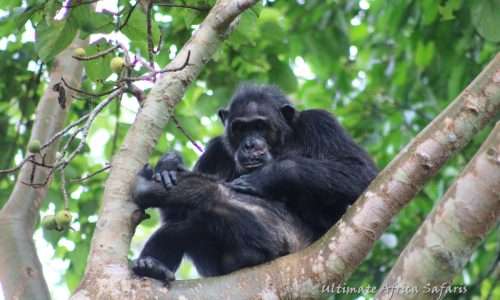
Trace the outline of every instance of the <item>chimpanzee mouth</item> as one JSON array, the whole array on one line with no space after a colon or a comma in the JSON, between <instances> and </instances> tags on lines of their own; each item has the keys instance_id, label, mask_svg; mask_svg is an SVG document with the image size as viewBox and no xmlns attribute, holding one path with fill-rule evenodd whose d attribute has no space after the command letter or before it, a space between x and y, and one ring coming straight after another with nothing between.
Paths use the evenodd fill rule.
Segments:
<instances>
[{"instance_id":1,"label":"chimpanzee mouth","mask_svg":"<svg viewBox=\"0 0 500 300\"><path fill-rule=\"evenodd\" d=\"M260 162L256 163L252 163L244 164L241 166L245 169L254 169L261 166L262 164L263 166L263 162Z\"/></svg>"}]
</instances>

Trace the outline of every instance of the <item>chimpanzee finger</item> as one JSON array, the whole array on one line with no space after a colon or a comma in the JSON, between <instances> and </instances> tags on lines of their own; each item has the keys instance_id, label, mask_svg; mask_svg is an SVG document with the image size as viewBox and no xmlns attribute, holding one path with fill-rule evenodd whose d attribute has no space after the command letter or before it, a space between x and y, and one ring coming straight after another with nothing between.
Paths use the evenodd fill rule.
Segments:
<instances>
[{"instance_id":1,"label":"chimpanzee finger","mask_svg":"<svg viewBox=\"0 0 500 300\"><path fill-rule=\"evenodd\" d=\"M177 172L175 171L170 171L169 172L168 171L170 178L173 185L177 185Z\"/></svg>"},{"instance_id":2,"label":"chimpanzee finger","mask_svg":"<svg viewBox=\"0 0 500 300\"><path fill-rule=\"evenodd\" d=\"M161 174L161 178L163 182L163 184L167 190L174 188L168 171L164 171L159 174Z\"/></svg>"},{"instance_id":3,"label":"chimpanzee finger","mask_svg":"<svg viewBox=\"0 0 500 300\"><path fill-rule=\"evenodd\" d=\"M162 182L162 181L160 173L155 173L153 176L154 181L158 183Z\"/></svg>"},{"instance_id":4,"label":"chimpanzee finger","mask_svg":"<svg viewBox=\"0 0 500 300\"><path fill-rule=\"evenodd\" d=\"M165 278L166 283L169 283L167 282L171 281L175 280L175 273L173 272L163 265L159 265L158 268Z\"/></svg>"},{"instance_id":5,"label":"chimpanzee finger","mask_svg":"<svg viewBox=\"0 0 500 300\"><path fill-rule=\"evenodd\" d=\"M234 181L232 182L227 184L230 188L237 192L238 192L251 195L260 196L264 196L258 190L253 187L246 184L240 184L234 182Z\"/></svg>"}]
</instances>

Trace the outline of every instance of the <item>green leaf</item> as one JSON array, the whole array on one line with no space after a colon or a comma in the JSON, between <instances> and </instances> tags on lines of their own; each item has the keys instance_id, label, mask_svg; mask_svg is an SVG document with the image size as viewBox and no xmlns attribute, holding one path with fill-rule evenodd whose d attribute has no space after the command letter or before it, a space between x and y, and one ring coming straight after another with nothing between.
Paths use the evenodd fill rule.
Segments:
<instances>
[{"instance_id":1,"label":"green leaf","mask_svg":"<svg viewBox=\"0 0 500 300\"><path fill-rule=\"evenodd\" d=\"M235 31L229 36L228 42L234 45L250 45L255 46L255 39L258 35L256 23L257 18L253 12L247 11L241 16L240 21L237 26Z\"/></svg>"},{"instance_id":2,"label":"green leaf","mask_svg":"<svg viewBox=\"0 0 500 300\"><path fill-rule=\"evenodd\" d=\"M101 12L103 13L98 13L91 11L90 18L90 23L91 23L93 27L91 32L88 33L105 33L103 34L111 33L115 29L114 18L112 14L106 11Z\"/></svg>"},{"instance_id":3,"label":"green leaf","mask_svg":"<svg viewBox=\"0 0 500 300\"><path fill-rule=\"evenodd\" d=\"M76 7L71 9L71 15L75 20L80 30L88 31L87 30L86 26L87 27L91 26L90 21L90 6L88 5L80 5Z\"/></svg>"},{"instance_id":4,"label":"green leaf","mask_svg":"<svg viewBox=\"0 0 500 300\"><path fill-rule=\"evenodd\" d=\"M132 41L147 42L147 25L146 27L147 21L146 15L141 9L135 8L130 17L126 26L120 31ZM153 39L153 43L156 44L159 42L160 35L160 31L158 27L155 23L153 18L152 23L152 30L151 28ZM124 15L127 15L128 11L124 11Z\"/></svg>"},{"instance_id":5,"label":"green leaf","mask_svg":"<svg viewBox=\"0 0 500 300\"><path fill-rule=\"evenodd\" d=\"M95 81L103 81L110 76L112 72L109 66L111 59L114 57L112 53L110 53L105 56L92 60L84 61L84 68L86 73L90 80ZM108 49L111 47L108 43L105 38L101 38L85 49L88 56L93 55Z\"/></svg>"},{"instance_id":6,"label":"green leaf","mask_svg":"<svg viewBox=\"0 0 500 300\"><path fill-rule=\"evenodd\" d=\"M422 16L421 14L422 21L425 26L429 25L435 20L439 13L439 1L431 0L423 0L419 2L422 10Z\"/></svg>"},{"instance_id":7,"label":"green leaf","mask_svg":"<svg viewBox=\"0 0 500 300\"><path fill-rule=\"evenodd\" d=\"M260 14L258 22L260 23L271 22L278 22L281 16L282 16L281 12L276 9L265 7L265 9L264 7L260 13Z\"/></svg>"},{"instance_id":8,"label":"green leaf","mask_svg":"<svg viewBox=\"0 0 500 300\"><path fill-rule=\"evenodd\" d=\"M435 46L434 42L425 43L421 41L419 41L417 45L417 47L415 55L415 64L419 67L424 68L428 66L432 61L434 56L435 50Z\"/></svg>"},{"instance_id":9,"label":"green leaf","mask_svg":"<svg viewBox=\"0 0 500 300\"><path fill-rule=\"evenodd\" d=\"M2 1L0 4L0 9L7 11L11 9L22 5L22 1L20 0L11 0L9 1Z\"/></svg>"},{"instance_id":10,"label":"green leaf","mask_svg":"<svg viewBox=\"0 0 500 300\"><path fill-rule=\"evenodd\" d=\"M369 27L365 24L363 23L357 26L350 26L349 29L349 36L350 40L354 43L362 41L369 35L368 28Z\"/></svg>"},{"instance_id":11,"label":"green leaf","mask_svg":"<svg viewBox=\"0 0 500 300\"><path fill-rule=\"evenodd\" d=\"M72 9L71 14L77 21L80 32L80 38L85 39L91 34L97 33L101 33L105 34L110 33L115 29L114 18L110 13L104 11L101 13L97 13L90 9L90 5L81 5Z\"/></svg>"},{"instance_id":12,"label":"green leaf","mask_svg":"<svg viewBox=\"0 0 500 300\"><path fill-rule=\"evenodd\" d=\"M44 6L44 12L43 12L45 17L46 23L50 25L54 18L57 12L61 7L61 3L59 1L55 0L48 0ZM83 6L87 6L88 8L88 4Z\"/></svg>"},{"instance_id":13,"label":"green leaf","mask_svg":"<svg viewBox=\"0 0 500 300\"><path fill-rule=\"evenodd\" d=\"M496 0L482 0L480 1L476 1L472 3L471 14L472 22L474 26L481 36L487 40L493 42L500 42L500 1Z\"/></svg>"},{"instance_id":14,"label":"green leaf","mask_svg":"<svg viewBox=\"0 0 500 300\"><path fill-rule=\"evenodd\" d=\"M442 16L441 21L446 21L455 19L454 12L454 11L459 9L461 5L461 0L448 0L444 6L439 6L438 8L439 12Z\"/></svg>"},{"instance_id":15,"label":"green leaf","mask_svg":"<svg viewBox=\"0 0 500 300\"><path fill-rule=\"evenodd\" d=\"M185 25L188 30L191 26L191 25L195 23L195 21L200 14L201 13L195 12L188 12L184 18Z\"/></svg>"},{"instance_id":16,"label":"green leaf","mask_svg":"<svg viewBox=\"0 0 500 300\"><path fill-rule=\"evenodd\" d=\"M298 86L298 82L296 77L288 63L281 62L281 61L274 57L269 58L269 62L271 65L271 69L269 72L269 77L272 83L276 84L286 92L293 92L297 90Z\"/></svg>"},{"instance_id":17,"label":"green leaf","mask_svg":"<svg viewBox=\"0 0 500 300\"><path fill-rule=\"evenodd\" d=\"M0 38L8 36L14 32L16 31L16 19L9 16L5 16L5 17L0 18Z\"/></svg>"},{"instance_id":18,"label":"green leaf","mask_svg":"<svg viewBox=\"0 0 500 300\"><path fill-rule=\"evenodd\" d=\"M90 35L96 33L101 33L105 34L110 33L115 29L115 25L113 15L106 12L98 13L87 9L81 13L79 12L74 15L78 15L78 25L80 29L80 39L86 39ZM88 7L88 5L81 5L76 8L83 7Z\"/></svg>"},{"instance_id":19,"label":"green leaf","mask_svg":"<svg viewBox=\"0 0 500 300\"><path fill-rule=\"evenodd\" d=\"M261 1L252 6L249 10L251 12L257 17L260 15L264 8L263 2Z\"/></svg>"},{"instance_id":20,"label":"green leaf","mask_svg":"<svg viewBox=\"0 0 500 300\"><path fill-rule=\"evenodd\" d=\"M453 71L448 79L448 87L447 92L448 90L447 97L448 99L452 99L455 98L464 86L462 86L462 81L464 74L464 65L462 64L456 64Z\"/></svg>"},{"instance_id":21,"label":"green leaf","mask_svg":"<svg viewBox=\"0 0 500 300\"><path fill-rule=\"evenodd\" d=\"M36 43L35 48L41 60L46 63L52 60L72 42L77 32L77 23L72 17L62 21L53 21L51 25L41 24L36 28Z\"/></svg>"}]
</instances>

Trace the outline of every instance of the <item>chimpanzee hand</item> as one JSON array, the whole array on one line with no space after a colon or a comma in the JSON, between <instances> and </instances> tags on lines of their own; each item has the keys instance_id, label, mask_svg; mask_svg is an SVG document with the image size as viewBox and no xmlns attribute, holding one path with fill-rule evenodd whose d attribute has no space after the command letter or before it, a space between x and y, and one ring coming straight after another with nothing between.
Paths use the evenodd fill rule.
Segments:
<instances>
[{"instance_id":1,"label":"chimpanzee hand","mask_svg":"<svg viewBox=\"0 0 500 300\"><path fill-rule=\"evenodd\" d=\"M134 273L139 276L144 277L148 277L156 279L162 281L167 282L175 280L175 274L166 266L155 258L148 256L142 257L137 259L132 262L131 268Z\"/></svg>"},{"instance_id":2,"label":"chimpanzee hand","mask_svg":"<svg viewBox=\"0 0 500 300\"><path fill-rule=\"evenodd\" d=\"M161 182L167 190L172 189L174 185L176 185L178 180L177 175L178 172L183 172L188 171L186 167L183 164L181 156L175 152L171 151L164 154L159 160L155 168L155 173L153 177L154 180L159 183Z\"/></svg>"},{"instance_id":3,"label":"chimpanzee hand","mask_svg":"<svg viewBox=\"0 0 500 300\"><path fill-rule=\"evenodd\" d=\"M264 195L263 191L259 187L258 182L253 178L256 177L251 175L253 174L247 174L239 177L235 179L227 185L236 191L247 194L259 196L263 196Z\"/></svg>"}]
</instances>

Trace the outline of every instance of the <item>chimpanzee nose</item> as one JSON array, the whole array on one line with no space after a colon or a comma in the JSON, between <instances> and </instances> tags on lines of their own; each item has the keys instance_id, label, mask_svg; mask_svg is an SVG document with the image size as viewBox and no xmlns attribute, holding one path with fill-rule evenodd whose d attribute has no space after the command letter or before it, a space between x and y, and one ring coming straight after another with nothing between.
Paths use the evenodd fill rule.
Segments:
<instances>
[{"instance_id":1,"label":"chimpanzee nose","mask_svg":"<svg viewBox=\"0 0 500 300\"><path fill-rule=\"evenodd\" d=\"M244 149L246 150L250 150L254 148L255 146L255 142L252 140L246 140L244 144Z\"/></svg>"}]
</instances>

